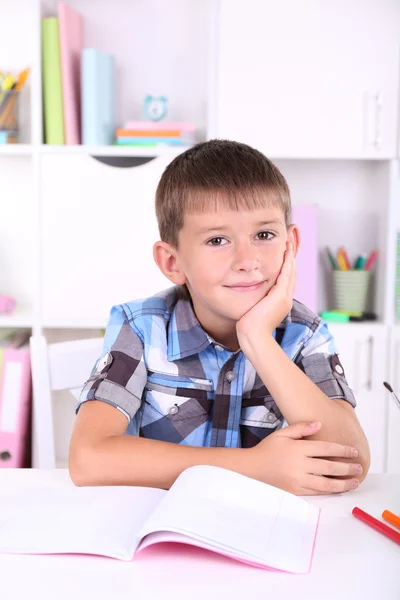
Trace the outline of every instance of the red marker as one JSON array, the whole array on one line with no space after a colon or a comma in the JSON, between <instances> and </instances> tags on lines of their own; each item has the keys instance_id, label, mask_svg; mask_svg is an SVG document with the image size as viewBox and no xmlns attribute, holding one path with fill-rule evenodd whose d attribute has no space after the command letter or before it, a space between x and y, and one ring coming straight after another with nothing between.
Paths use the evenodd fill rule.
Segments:
<instances>
[{"instance_id":1,"label":"red marker","mask_svg":"<svg viewBox=\"0 0 400 600\"><path fill-rule=\"evenodd\" d=\"M366 270L370 270L376 259L377 255L377 250L375 250L370 254L369 258L368 258L364 268Z\"/></svg>"},{"instance_id":2,"label":"red marker","mask_svg":"<svg viewBox=\"0 0 400 600\"><path fill-rule=\"evenodd\" d=\"M395 542L400 545L400 533L383 523L357 507L352 510L353 517L354 516L368 525L381 533Z\"/></svg>"}]
</instances>

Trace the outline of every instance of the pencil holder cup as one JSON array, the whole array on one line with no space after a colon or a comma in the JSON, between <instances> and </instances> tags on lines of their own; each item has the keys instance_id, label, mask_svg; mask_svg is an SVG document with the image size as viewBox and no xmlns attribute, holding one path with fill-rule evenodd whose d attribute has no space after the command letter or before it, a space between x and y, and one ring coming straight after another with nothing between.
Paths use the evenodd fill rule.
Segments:
<instances>
[{"instance_id":1,"label":"pencil holder cup","mask_svg":"<svg viewBox=\"0 0 400 600\"><path fill-rule=\"evenodd\" d=\"M18 105L19 91L11 90L0 91L0 143L14 143L17 141L18 131Z\"/></svg>"},{"instance_id":2,"label":"pencil holder cup","mask_svg":"<svg viewBox=\"0 0 400 600\"><path fill-rule=\"evenodd\" d=\"M365 270L335 270L333 273L333 293L336 310L341 310L347 312L365 312L366 308L367 297L371 271Z\"/></svg>"}]
</instances>

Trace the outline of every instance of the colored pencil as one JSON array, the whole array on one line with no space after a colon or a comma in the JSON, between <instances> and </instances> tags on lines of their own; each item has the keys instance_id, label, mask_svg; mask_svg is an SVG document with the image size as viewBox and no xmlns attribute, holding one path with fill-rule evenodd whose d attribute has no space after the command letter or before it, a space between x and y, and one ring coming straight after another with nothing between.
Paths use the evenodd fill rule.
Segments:
<instances>
[{"instance_id":1,"label":"colored pencil","mask_svg":"<svg viewBox=\"0 0 400 600\"><path fill-rule=\"evenodd\" d=\"M382 518L386 521L390 523L399 529L400 529L400 517L393 513L385 509L382 513Z\"/></svg>"},{"instance_id":2,"label":"colored pencil","mask_svg":"<svg viewBox=\"0 0 400 600\"><path fill-rule=\"evenodd\" d=\"M383 523L357 507L354 507L352 511L353 516L354 516L363 522L376 530L390 539L396 543L400 545L400 533L389 527Z\"/></svg>"}]
</instances>

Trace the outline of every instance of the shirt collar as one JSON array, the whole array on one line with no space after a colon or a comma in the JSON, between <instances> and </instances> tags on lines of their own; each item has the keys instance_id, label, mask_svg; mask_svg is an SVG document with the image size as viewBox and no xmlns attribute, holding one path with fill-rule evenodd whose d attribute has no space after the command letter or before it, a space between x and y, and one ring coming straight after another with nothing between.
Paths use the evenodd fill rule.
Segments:
<instances>
[{"instance_id":1,"label":"shirt collar","mask_svg":"<svg viewBox=\"0 0 400 600\"><path fill-rule=\"evenodd\" d=\"M173 309L168 326L168 361L178 360L200 352L210 345L213 341L211 337L203 330L193 310L190 300L181 298L176 303Z\"/></svg>"},{"instance_id":2,"label":"shirt collar","mask_svg":"<svg viewBox=\"0 0 400 600\"><path fill-rule=\"evenodd\" d=\"M173 308L168 326L168 360L173 361L188 357L199 353L210 345L216 343L203 329L195 314L190 300L185 298L179 298ZM307 329L304 324L296 323L292 323L293 313L293 308L286 316L278 327L284 329L283 338L281 341L282 348L289 356L294 357L303 343ZM272 336L276 337L276 331L275 329Z\"/></svg>"}]
</instances>

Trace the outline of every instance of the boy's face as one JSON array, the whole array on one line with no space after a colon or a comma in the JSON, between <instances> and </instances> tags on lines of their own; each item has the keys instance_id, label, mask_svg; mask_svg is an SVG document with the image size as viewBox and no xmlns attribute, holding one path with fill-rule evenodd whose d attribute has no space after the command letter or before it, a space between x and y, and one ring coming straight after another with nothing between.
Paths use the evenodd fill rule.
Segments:
<instances>
[{"instance_id":1,"label":"boy's face","mask_svg":"<svg viewBox=\"0 0 400 600\"><path fill-rule=\"evenodd\" d=\"M185 215L184 225L179 234L179 248L174 250L174 256L169 260L174 270L168 274L155 258L165 275L175 283L181 284L186 283L189 290L197 317L205 330L212 334L227 334L241 317L265 296L275 283L282 265L288 239L292 239L296 252L298 245L298 229L293 225L286 227L284 215L279 207L270 207L248 211L236 211L223 207L219 211ZM162 242L157 243L169 246Z\"/></svg>"}]
</instances>

